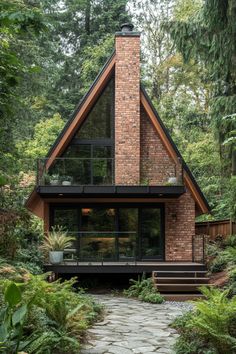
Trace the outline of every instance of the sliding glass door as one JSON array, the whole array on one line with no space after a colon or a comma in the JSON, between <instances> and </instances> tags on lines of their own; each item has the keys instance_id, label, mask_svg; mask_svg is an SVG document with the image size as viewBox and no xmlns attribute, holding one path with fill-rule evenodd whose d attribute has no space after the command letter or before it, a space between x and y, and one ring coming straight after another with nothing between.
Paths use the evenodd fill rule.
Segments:
<instances>
[{"instance_id":1,"label":"sliding glass door","mask_svg":"<svg viewBox=\"0 0 236 354\"><path fill-rule=\"evenodd\" d=\"M163 257L163 243L164 239L162 233L162 219L161 221L162 214L160 208L142 208L140 211L141 228L140 237L140 243L141 259L157 259Z\"/></svg>"},{"instance_id":2,"label":"sliding glass door","mask_svg":"<svg viewBox=\"0 0 236 354\"><path fill-rule=\"evenodd\" d=\"M164 210L162 206L150 207L137 207L133 205L123 207L115 205L110 205L106 207L99 205L90 205L82 206L78 205L68 206L55 206L51 207L51 226L59 225L64 227L69 233L75 235L77 239L75 246L77 249L76 253L80 261L103 261L160 260L164 260Z\"/></svg>"},{"instance_id":3,"label":"sliding glass door","mask_svg":"<svg viewBox=\"0 0 236 354\"><path fill-rule=\"evenodd\" d=\"M81 220L80 218L79 236L79 240L80 248L79 252L81 259L91 261L104 259L105 260L116 260L117 255L116 248L116 239L115 226L116 222L115 217L115 209L112 208L95 207L91 208L81 208L80 210Z\"/></svg>"}]
</instances>

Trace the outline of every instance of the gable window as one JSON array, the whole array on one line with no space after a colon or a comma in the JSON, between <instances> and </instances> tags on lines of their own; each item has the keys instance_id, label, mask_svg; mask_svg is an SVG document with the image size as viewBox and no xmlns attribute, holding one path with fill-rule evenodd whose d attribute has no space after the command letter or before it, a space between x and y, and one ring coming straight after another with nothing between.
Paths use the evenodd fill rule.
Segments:
<instances>
[{"instance_id":1,"label":"gable window","mask_svg":"<svg viewBox=\"0 0 236 354\"><path fill-rule=\"evenodd\" d=\"M76 133L74 137L67 148L64 152L62 157L56 160L56 161L50 169L50 174L57 174L62 175L62 179L66 178L70 180L72 185L108 185L113 184L114 167L114 78L112 78L103 91L95 104Z\"/></svg>"}]
</instances>

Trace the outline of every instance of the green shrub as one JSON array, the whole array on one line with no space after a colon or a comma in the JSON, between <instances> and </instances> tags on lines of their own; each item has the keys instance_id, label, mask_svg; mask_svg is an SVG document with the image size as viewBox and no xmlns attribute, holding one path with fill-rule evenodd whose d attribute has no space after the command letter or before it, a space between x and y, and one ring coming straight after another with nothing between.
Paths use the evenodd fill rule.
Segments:
<instances>
[{"instance_id":1,"label":"green shrub","mask_svg":"<svg viewBox=\"0 0 236 354\"><path fill-rule=\"evenodd\" d=\"M132 285L126 290L124 290L123 294L128 297L133 297L137 298L142 301L153 303L157 303L159 304L163 302L164 300L163 298L154 286L152 279L153 278L147 278L146 280L144 276L141 277L143 278L136 280L131 279L130 282Z\"/></svg>"},{"instance_id":2,"label":"green shrub","mask_svg":"<svg viewBox=\"0 0 236 354\"><path fill-rule=\"evenodd\" d=\"M221 254L219 254L211 263L209 268L212 273L215 273L223 271L227 266L228 262L226 258Z\"/></svg>"},{"instance_id":3,"label":"green shrub","mask_svg":"<svg viewBox=\"0 0 236 354\"><path fill-rule=\"evenodd\" d=\"M215 288L205 288L207 287L201 289L203 294L206 298L206 300L198 300L195 304L196 309L193 312L186 314L182 317L174 321L173 326L179 331L180 336L176 343L175 349L177 354L204 354L202 353L233 354L236 352L236 297L229 298L229 290L222 291Z\"/></svg>"},{"instance_id":4,"label":"green shrub","mask_svg":"<svg viewBox=\"0 0 236 354\"><path fill-rule=\"evenodd\" d=\"M229 275L229 294L232 298L232 296L236 296L236 268L234 268L230 270Z\"/></svg>"},{"instance_id":5,"label":"green shrub","mask_svg":"<svg viewBox=\"0 0 236 354\"><path fill-rule=\"evenodd\" d=\"M224 241L224 246L226 247L230 246L231 247L235 247L236 249L236 235L231 235L227 237Z\"/></svg>"},{"instance_id":6,"label":"green shrub","mask_svg":"<svg viewBox=\"0 0 236 354\"><path fill-rule=\"evenodd\" d=\"M212 273L220 272L229 267L236 264L236 247L228 246L223 250L218 253L218 254L211 263L209 268Z\"/></svg>"},{"instance_id":7,"label":"green shrub","mask_svg":"<svg viewBox=\"0 0 236 354\"><path fill-rule=\"evenodd\" d=\"M210 243L208 244L207 244L206 248L206 252L207 256L211 257L215 257L219 254L220 250L219 246L215 243Z\"/></svg>"},{"instance_id":8,"label":"green shrub","mask_svg":"<svg viewBox=\"0 0 236 354\"><path fill-rule=\"evenodd\" d=\"M4 269L9 271L13 278L17 278L18 284L3 278L0 282L0 291L2 299L2 310L0 320L0 341L6 349L2 348L0 352L7 354L15 354L17 349L21 349L30 354L49 354L78 353L79 347L80 339L84 331L101 313L101 307L95 303L92 299L84 294L83 290L75 290L76 279L62 282L59 280L53 283L49 283L45 280L48 274L38 275L34 276L26 272L18 273L18 270L11 266L4 264ZM13 322L9 316L13 316L14 312L21 308L26 309L21 320L19 330L14 328L8 328L7 331L1 331L2 326ZM7 290L10 283L18 292L18 301L9 312L6 320L5 309L9 307L7 304L8 298L3 295L7 292L12 299L12 291Z\"/></svg>"}]
</instances>

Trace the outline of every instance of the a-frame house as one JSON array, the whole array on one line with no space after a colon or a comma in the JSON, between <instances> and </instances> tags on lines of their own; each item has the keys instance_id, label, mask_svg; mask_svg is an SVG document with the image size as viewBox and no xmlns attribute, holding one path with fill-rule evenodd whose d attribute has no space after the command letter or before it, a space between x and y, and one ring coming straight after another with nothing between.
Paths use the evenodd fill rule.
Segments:
<instances>
[{"instance_id":1,"label":"a-frame house","mask_svg":"<svg viewBox=\"0 0 236 354\"><path fill-rule=\"evenodd\" d=\"M39 162L37 184L27 202L28 209L44 220L45 234L54 225L61 225L77 238L71 260L57 266L48 265L48 269L53 269L59 272L130 272L136 272L155 270L158 264L189 264L193 264L196 256L203 258L203 245L199 240L195 241L195 216L209 212L209 206L204 196L155 109L140 82L140 33L133 32L131 26L126 24L115 36L115 50L86 94L50 150L47 157Z\"/></svg>"}]
</instances>

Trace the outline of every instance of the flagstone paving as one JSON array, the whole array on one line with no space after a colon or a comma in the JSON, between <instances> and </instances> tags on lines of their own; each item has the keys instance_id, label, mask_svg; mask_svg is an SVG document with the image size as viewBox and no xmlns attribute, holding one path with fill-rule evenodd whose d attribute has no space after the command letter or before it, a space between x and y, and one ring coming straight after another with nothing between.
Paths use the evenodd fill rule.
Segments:
<instances>
[{"instance_id":1,"label":"flagstone paving","mask_svg":"<svg viewBox=\"0 0 236 354\"><path fill-rule=\"evenodd\" d=\"M169 326L173 319L182 314L188 306L180 306L176 303L167 302L162 304L154 304L144 303L137 300L118 297L114 297L107 295L96 295L95 299L99 302L105 305L106 313L103 321L95 324L92 328L88 330L88 334L86 343L82 349L81 354L150 354L154 353L165 354L169 354L174 353L173 346L178 335L174 329Z\"/></svg>"}]
</instances>

